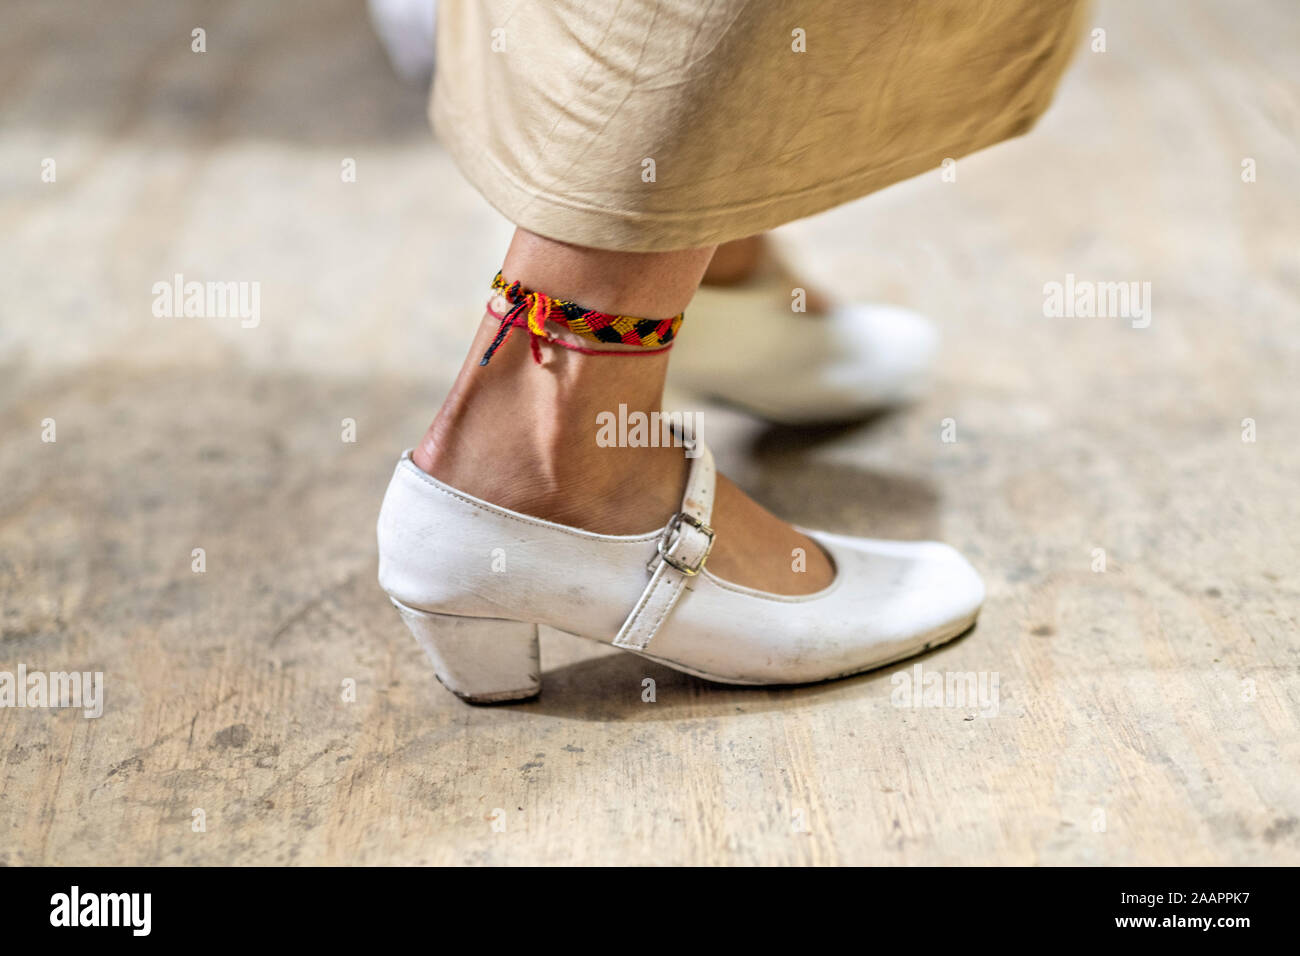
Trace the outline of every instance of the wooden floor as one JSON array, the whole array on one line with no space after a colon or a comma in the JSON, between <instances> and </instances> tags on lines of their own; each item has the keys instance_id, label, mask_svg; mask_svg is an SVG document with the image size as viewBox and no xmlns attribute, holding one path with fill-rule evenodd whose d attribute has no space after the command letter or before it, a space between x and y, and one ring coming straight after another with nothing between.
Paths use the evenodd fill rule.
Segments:
<instances>
[{"instance_id":1,"label":"wooden floor","mask_svg":"<svg viewBox=\"0 0 1300 956\"><path fill-rule=\"evenodd\" d=\"M893 695L914 662L826 686L768 691L716 687L594 644L545 635L543 697L526 705L473 710L442 689L375 584L374 516L395 456L421 433L459 360L510 228L462 181L426 130L421 91L399 86L355 2L67 5L7 0L0 56L0 671L103 671L106 709L99 720L62 710L0 710L0 864L459 863L1300 864L1300 276L1299 11L1290 0L1103 3L1094 14L1108 50L1082 52L1053 109L1030 136L958 162L956 183L931 174L784 231L849 294L899 300L937 317L947 337L939 384L926 402L857 427L806 434L773 430L710 408L705 428L723 467L768 506L804 524L875 536L940 537L965 551L986 576L990 597L974 633L919 660L924 673L997 677L998 707L897 707ZM261 282L261 320L155 318L152 284L174 277ZM1078 280L1151 282L1152 321L1043 317L1043 285ZM207 29L207 53L190 52L194 27ZM656 702L642 702L643 678L657 681ZM357 441L340 440L344 418L356 420Z\"/></svg>"}]
</instances>

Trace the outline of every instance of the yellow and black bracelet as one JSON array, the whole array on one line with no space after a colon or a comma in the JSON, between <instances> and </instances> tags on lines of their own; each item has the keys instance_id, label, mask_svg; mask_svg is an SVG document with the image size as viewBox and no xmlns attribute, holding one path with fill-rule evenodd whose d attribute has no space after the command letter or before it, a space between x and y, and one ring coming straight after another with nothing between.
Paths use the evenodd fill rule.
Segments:
<instances>
[{"instance_id":1,"label":"yellow and black bracelet","mask_svg":"<svg viewBox=\"0 0 1300 956\"><path fill-rule=\"evenodd\" d=\"M498 314L489 306L489 312L502 321L498 331L479 363L484 366L516 327L528 329L534 362L541 363L540 342L546 342L585 354L600 355L646 355L665 351L673 343L684 317L684 312L661 320L610 314L589 309L571 301L553 298L542 293L523 288L519 282L507 283L499 271L492 281L492 289L511 306L504 314ZM578 336L600 343L636 346L637 351L614 351L589 348L555 339L545 331L547 321L560 324Z\"/></svg>"}]
</instances>

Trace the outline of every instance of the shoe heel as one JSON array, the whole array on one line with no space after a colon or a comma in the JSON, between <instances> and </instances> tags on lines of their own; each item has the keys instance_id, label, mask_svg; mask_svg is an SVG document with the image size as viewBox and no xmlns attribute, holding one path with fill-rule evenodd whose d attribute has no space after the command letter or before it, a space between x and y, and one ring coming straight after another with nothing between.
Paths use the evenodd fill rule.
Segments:
<instances>
[{"instance_id":1,"label":"shoe heel","mask_svg":"<svg viewBox=\"0 0 1300 956\"><path fill-rule=\"evenodd\" d=\"M537 624L489 618L476 618L439 614L408 607L394 600L394 605L431 662L439 681L462 700L477 704L523 700L537 695L541 688Z\"/></svg>"}]
</instances>

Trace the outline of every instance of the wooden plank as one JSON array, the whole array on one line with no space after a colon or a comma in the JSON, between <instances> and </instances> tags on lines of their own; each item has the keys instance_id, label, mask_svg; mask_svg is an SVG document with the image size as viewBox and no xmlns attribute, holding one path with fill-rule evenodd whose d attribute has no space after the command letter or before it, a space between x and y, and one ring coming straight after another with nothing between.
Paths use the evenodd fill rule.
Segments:
<instances>
[{"instance_id":1,"label":"wooden plank","mask_svg":"<svg viewBox=\"0 0 1300 956\"><path fill-rule=\"evenodd\" d=\"M1101 4L1108 52L1083 52L1054 109L1030 136L960 162L956 184L925 177L788 230L851 295L887 295L939 317L948 339L939 385L927 401L859 428L816 437L769 432L718 411L709 433L723 467L779 514L852 533L942 537L966 551L987 577L990 597L976 632L919 660L924 671L999 676L996 716L968 707L895 707L895 680L916 662L833 684L772 692L713 686L597 645L544 634L544 696L525 705L472 710L442 690L374 582L373 519L395 455L421 433L458 359L507 232L423 131L422 96L391 79L357 4L120 5L68 14L44 3L17 4L3 47L5 290L0 372L0 669L103 671L106 709L98 720L50 709L0 710L0 864L488 863L1293 864L1300 862L1300 690L1295 327L1298 191L1293 4ZM259 327L153 317L148 289L175 273L261 280L264 313ZM1152 282L1153 324L1043 317L1042 285L1065 277ZM203 21L210 52L189 54L188 30ZM38 181L44 156L59 160L57 184ZM358 159L358 183L337 179L345 156ZM1241 182L1242 158L1257 160L1258 182ZM358 441L340 441L341 419L357 420ZM42 419L57 420L57 442L41 442ZM957 422L958 441L940 442L942 419ZM1241 419L1256 420L1257 441L1241 441ZM205 549L206 571L192 571L192 548Z\"/></svg>"}]
</instances>

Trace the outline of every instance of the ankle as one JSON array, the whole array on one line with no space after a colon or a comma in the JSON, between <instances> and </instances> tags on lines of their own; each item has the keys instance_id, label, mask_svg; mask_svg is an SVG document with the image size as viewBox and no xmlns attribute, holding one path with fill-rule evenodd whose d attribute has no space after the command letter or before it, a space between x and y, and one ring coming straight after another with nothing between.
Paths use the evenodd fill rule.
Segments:
<instances>
[{"instance_id":1,"label":"ankle","mask_svg":"<svg viewBox=\"0 0 1300 956\"><path fill-rule=\"evenodd\" d=\"M637 533L657 528L675 510L685 481L686 462L679 448L602 448L597 416L620 408L649 413L660 409L668 356L665 350L602 356L541 344L542 365L533 364L532 351L540 340L527 329L513 337L490 312L484 319L454 385L414 456L415 465L454 487L504 507L602 533ZM517 295L520 288L617 316L642 316L660 321L685 309L712 254L713 247L660 253L615 252L568 245L517 229L501 271ZM562 339L577 331L563 322L545 328L546 335ZM602 348L634 348L630 341L625 346L606 343Z\"/></svg>"},{"instance_id":2,"label":"ankle","mask_svg":"<svg viewBox=\"0 0 1300 956\"><path fill-rule=\"evenodd\" d=\"M679 448L600 448L594 446L595 424L579 435L562 428L545 433L546 423L514 422L507 428L486 430L465 420L439 415L412 456L416 465L439 480L493 504L531 516L590 531L609 534L640 534L660 527L678 507L688 465Z\"/></svg>"},{"instance_id":3,"label":"ankle","mask_svg":"<svg viewBox=\"0 0 1300 956\"><path fill-rule=\"evenodd\" d=\"M676 509L687 472L682 449L601 447L598 415L626 405L630 411L658 411L667 355L589 356L547 347L545 365L535 366L523 338L508 340L486 367L477 366L478 338L468 361L413 456L416 466L459 490L512 510L601 533L632 534L655 529ZM496 324L489 315L478 339L494 331Z\"/></svg>"}]
</instances>

